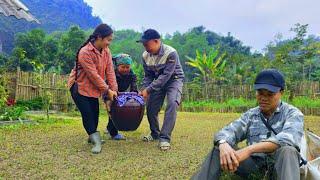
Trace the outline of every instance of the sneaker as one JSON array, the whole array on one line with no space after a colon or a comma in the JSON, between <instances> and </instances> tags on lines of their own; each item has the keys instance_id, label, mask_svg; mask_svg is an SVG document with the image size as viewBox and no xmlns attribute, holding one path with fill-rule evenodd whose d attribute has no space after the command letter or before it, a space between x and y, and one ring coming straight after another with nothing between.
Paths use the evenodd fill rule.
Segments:
<instances>
[{"instance_id":1,"label":"sneaker","mask_svg":"<svg viewBox=\"0 0 320 180\"><path fill-rule=\"evenodd\" d=\"M113 135L112 140L126 140L125 136L121 134L118 134L114 136Z\"/></svg>"},{"instance_id":2,"label":"sneaker","mask_svg":"<svg viewBox=\"0 0 320 180\"><path fill-rule=\"evenodd\" d=\"M153 139L152 135L149 135L145 136L141 139L146 142L151 142L152 141L159 140L154 138Z\"/></svg>"},{"instance_id":3,"label":"sneaker","mask_svg":"<svg viewBox=\"0 0 320 180\"><path fill-rule=\"evenodd\" d=\"M159 144L160 151L161 150L165 151L170 149L170 143L165 141L160 141Z\"/></svg>"}]
</instances>

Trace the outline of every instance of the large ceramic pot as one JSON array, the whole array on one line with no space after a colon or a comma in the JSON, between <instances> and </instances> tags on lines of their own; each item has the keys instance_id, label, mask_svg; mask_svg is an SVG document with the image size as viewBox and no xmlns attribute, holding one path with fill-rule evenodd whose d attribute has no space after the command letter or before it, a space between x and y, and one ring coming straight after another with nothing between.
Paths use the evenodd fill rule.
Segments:
<instances>
[{"instance_id":1,"label":"large ceramic pot","mask_svg":"<svg viewBox=\"0 0 320 180\"><path fill-rule=\"evenodd\" d=\"M145 105L144 104L143 97L138 95L137 93L127 92L123 93L120 93L111 106L111 118L116 128L121 131L132 131L136 130L139 126L143 118Z\"/></svg>"}]
</instances>

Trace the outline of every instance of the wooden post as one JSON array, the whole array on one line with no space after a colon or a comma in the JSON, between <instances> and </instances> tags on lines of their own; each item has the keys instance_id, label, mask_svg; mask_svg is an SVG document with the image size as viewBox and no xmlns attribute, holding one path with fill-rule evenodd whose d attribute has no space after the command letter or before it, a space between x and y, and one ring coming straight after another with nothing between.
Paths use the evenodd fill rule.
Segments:
<instances>
[{"instance_id":1,"label":"wooden post","mask_svg":"<svg viewBox=\"0 0 320 180\"><path fill-rule=\"evenodd\" d=\"M20 67L17 67L16 77L15 92L15 101L17 101L19 97L18 95L19 91L18 90L19 86L20 72Z\"/></svg>"}]
</instances>

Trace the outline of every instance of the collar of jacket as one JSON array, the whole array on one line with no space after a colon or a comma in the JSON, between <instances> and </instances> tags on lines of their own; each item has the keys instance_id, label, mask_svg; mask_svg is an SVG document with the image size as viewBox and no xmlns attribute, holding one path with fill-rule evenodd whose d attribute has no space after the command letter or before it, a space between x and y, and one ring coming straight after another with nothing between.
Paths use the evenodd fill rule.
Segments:
<instances>
[{"instance_id":1,"label":"collar of jacket","mask_svg":"<svg viewBox=\"0 0 320 180\"><path fill-rule=\"evenodd\" d=\"M91 43L93 42L89 42L88 44L88 48L90 51L94 51L95 53L100 55L104 53L105 50L106 52L106 48L103 48L100 54L100 51Z\"/></svg>"},{"instance_id":2,"label":"collar of jacket","mask_svg":"<svg viewBox=\"0 0 320 180\"><path fill-rule=\"evenodd\" d=\"M280 99L280 102L279 102L277 107L275 111L274 110L273 114L278 113L282 112L281 111L281 107L283 104L283 103ZM256 111L254 111L254 114L259 116L261 112L259 105Z\"/></svg>"}]
</instances>

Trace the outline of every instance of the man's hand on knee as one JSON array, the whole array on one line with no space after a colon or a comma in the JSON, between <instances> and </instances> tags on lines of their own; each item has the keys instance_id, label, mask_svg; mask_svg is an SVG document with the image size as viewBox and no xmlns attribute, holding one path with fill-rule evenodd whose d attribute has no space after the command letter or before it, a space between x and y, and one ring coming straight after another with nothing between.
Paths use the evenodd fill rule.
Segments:
<instances>
[{"instance_id":1,"label":"man's hand on knee","mask_svg":"<svg viewBox=\"0 0 320 180\"><path fill-rule=\"evenodd\" d=\"M238 159L236 155L236 151L227 143L224 143L219 145L220 155L220 160L221 168L226 171L235 172L237 169L239 165L239 163Z\"/></svg>"},{"instance_id":2,"label":"man's hand on knee","mask_svg":"<svg viewBox=\"0 0 320 180\"><path fill-rule=\"evenodd\" d=\"M246 147L242 149L236 151L236 156L239 162L239 163L245 160L251 156L251 154L256 153L270 153L275 151L275 150L280 146L272 142L260 142Z\"/></svg>"}]
</instances>

